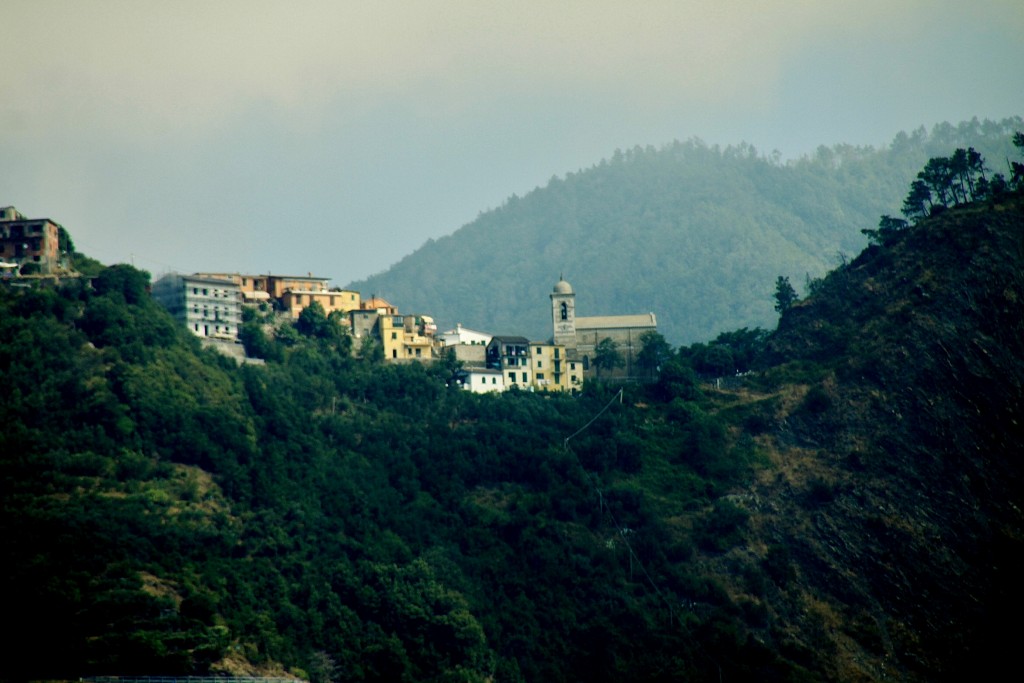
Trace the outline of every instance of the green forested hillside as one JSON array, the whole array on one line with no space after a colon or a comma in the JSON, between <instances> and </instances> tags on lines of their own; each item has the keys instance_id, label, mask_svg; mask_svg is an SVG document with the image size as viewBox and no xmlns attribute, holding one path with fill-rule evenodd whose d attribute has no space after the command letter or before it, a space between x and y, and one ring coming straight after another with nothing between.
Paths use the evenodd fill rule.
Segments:
<instances>
[{"instance_id":1,"label":"green forested hillside","mask_svg":"<svg viewBox=\"0 0 1024 683\"><path fill-rule=\"evenodd\" d=\"M385 272L349 285L352 289L384 296L405 312L432 313L444 330L458 322L475 329L546 339L551 335L548 295L562 273L576 288L579 316L655 311L661 331L671 343L693 343L739 327L770 327L775 319L770 296L776 276L784 275L800 288L806 277L816 278L837 264L840 253L855 255L866 244L859 230L874 227L880 214L897 214L909 182L929 157L948 154L953 148L974 146L999 170L1013 153L1009 135L1022 126L1020 117L1008 120L946 124L897 135L887 148L821 147L813 156L783 163L744 144L723 149L694 140L619 152L592 168L554 178L545 186L485 213L450 236L431 241Z\"/></svg>"},{"instance_id":2,"label":"green forested hillside","mask_svg":"<svg viewBox=\"0 0 1024 683\"><path fill-rule=\"evenodd\" d=\"M149 299L146 273L121 265L103 269L96 278L47 290L0 286L0 545L9 629L2 680L74 680L87 675L286 674L315 681L914 681L994 679L1014 664L1013 620L1024 606L1024 473L1019 456L1024 384L1024 165L977 197L875 235L872 246L813 285L814 294L789 304L772 334L737 330L710 343L666 350L652 383L619 389L590 383L580 397L519 392L480 396L445 386L453 366L387 365L351 356L349 338L306 325L259 344L271 361L244 365L204 349ZM725 379L695 375L718 368Z\"/></svg>"},{"instance_id":3,"label":"green forested hillside","mask_svg":"<svg viewBox=\"0 0 1024 683\"><path fill-rule=\"evenodd\" d=\"M0 288L0 376L5 392L0 407L0 477L3 483L3 579L10 590L5 614L19 626L8 637L4 680L98 675L287 672L319 681L479 681L640 680L680 676L712 680L717 672L792 671L802 667L745 636L743 610L692 559L698 544L717 549L737 541L746 514L720 499L730 486L746 479L759 456L749 439L734 439L686 372L624 402L610 390L593 387L584 398L518 393L483 397L444 386L449 367L378 365L350 357L346 340L293 337L274 363L241 366L199 346L146 296L146 275L127 266L114 266L100 273L93 289L72 283L52 292ZM680 595L700 608L680 608ZM659 407L634 407L648 399Z\"/></svg>"}]
</instances>

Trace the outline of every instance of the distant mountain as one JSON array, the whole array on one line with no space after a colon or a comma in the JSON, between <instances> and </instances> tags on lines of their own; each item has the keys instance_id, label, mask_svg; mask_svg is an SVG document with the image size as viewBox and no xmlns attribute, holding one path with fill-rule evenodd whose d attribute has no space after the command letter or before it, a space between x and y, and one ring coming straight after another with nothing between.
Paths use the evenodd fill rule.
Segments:
<instances>
[{"instance_id":1,"label":"distant mountain","mask_svg":"<svg viewBox=\"0 0 1024 683\"><path fill-rule=\"evenodd\" d=\"M747 327L772 327L776 318L771 297L776 276L786 275L799 290L807 277L817 278L848 254L856 254L866 243L859 230L876 227L881 214L898 215L909 182L930 156L947 155L953 148L975 146L998 170L1013 153L1008 139L1023 123L1019 117L996 122L974 120L954 126L947 123L898 134L887 148L822 146L812 155L785 164L744 144L722 148L694 140L622 151L588 169L551 179L547 185L485 213L449 236L428 242L389 270L347 286L365 293L382 295L405 312L432 314L443 329L459 322L471 328L545 339L551 335L548 295L561 274L575 287L579 315L656 312L660 331L674 344L708 340L723 331Z\"/></svg>"}]
</instances>

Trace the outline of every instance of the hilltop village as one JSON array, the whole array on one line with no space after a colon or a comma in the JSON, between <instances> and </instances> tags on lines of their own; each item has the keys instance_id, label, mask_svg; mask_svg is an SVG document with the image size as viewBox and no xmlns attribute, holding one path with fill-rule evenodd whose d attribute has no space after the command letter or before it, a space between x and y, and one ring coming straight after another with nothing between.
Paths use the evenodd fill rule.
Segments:
<instances>
[{"instance_id":1,"label":"hilltop village","mask_svg":"<svg viewBox=\"0 0 1024 683\"><path fill-rule=\"evenodd\" d=\"M256 360L247 357L238 336L245 320L260 319L265 333L273 336L282 325L295 324L306 314L336 319L352 338L354 354L374 350L387 363L431 363L450 356L460 362L456 380L466 390L481 393L511 390L575 392L582 388L584 378L597 376L627 381L641 377L637 361L644 334L657 332L656 314L577 316L576 294L569 282L560 277L549 296L552 336L539 342L522 336L478 331L459 325L440 334L432 316L426 313L404 314L393 304L375 295L364 299L359 292L329 286L329 277L213 272L187 274L167 273L152 283L151 295L181 324L206 344L243 361ZM64 228L48 218L28 219L11 206L0 208L0 264L5 282L55 281L74 274L67 245L70 241ZM594 361L612 354L612 363Z\"/></svg>"},{"instance_id":2,"label":"hilltop village","mask_svg":"<svg viewBox=\"0 0 1024 683\"><path fill-rule=\"evenodd\" d=\"M235 344L246 311L257 311L267 320L264 331L273 335L277 325L298 322L306 309L317 309L316 315L338 319L353 339L353 349L363 351L377 346L385 363L434 362L451 353L461 366L457 381L467 390L478 392L501 392L513 387L523 390L556 391L579 391L584 378L597 372L593 361L602 342L619 354L619 367L608 368L606 377L633 378L642 335L657 330L655 314L587 317L576 316L575 293L568 282L560 278L549 296L553 334L549 340L535 341L522 336L492 334L457 325L452 329L439 333L433 317L425 313L402 313L388 300L374 296L365 299L357 291L328 287L329 279L315 276L258 275L234 273L196 273L189 275L170 273L158 278L151 288L153 297L194 334L212 343Z\"/></svg>"}]
</instances>

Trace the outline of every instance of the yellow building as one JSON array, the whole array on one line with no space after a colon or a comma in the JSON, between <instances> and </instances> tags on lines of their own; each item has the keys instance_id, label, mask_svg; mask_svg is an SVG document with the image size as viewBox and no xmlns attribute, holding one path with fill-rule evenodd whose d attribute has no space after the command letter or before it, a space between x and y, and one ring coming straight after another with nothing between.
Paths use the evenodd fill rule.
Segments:
<instances>
[{"instance_id":1,"label":"yellow building","mask_svg":"<svg viewBox=\"0 0 1024 683\"><path fill-rule=\"evenodd\" d=\"M309 276L256 275L235 273L197 273L196 276L231 281L238 285L244 303L251 304L274 300L286 311L293 320L297 320L304 308L315 302L319 303L327 315L336 311L343 313L359 309L361 305L361 293L352 290L328 289L329 278Z\"/></svg>"},{"instance_id":2,"label":"yellow building","mask_svg":"<svg viewBox=\"0 0 1024 683\"><path fill-rule=\"evenodd\" d=\"M428 362L434 359L434 351L436 326L431 316L417 315L379 315L377 319L378 334L383 346L385 360L389 362L414 361Z\"/></svg>"},{"instance_id":3,"label":"yellow building","mask_svg":"<svg viewBox=\"0 0 1024 683\"><path fill-rule=\"evenodd\" d=\"M314 277L311 272L308 276L289 276L267 275L267 291L273 299L282 299L285 293L290 290L299 291L327 291L330 278Z\"/></svg>"},{"instance_id":4,"label":"yellow building","mask_svg":"<svg viewBox=\"0 0 1024 683\"><path fill-rule=\"evenodd\" d=\"M320 304L325 313L329 315L333 312L347 313L360 308L360 293L352 290L317 290L289 289L281 296L281 303L292 319L298 319L303 309L315 302Z\"/></svg>"},{"instance_id":5,"label":"yellow building","mask_svg":"<svg viewBox=\"0 0 1024 683\"><path fill-rule=\"evenodd\" d=\"M538 391L577 391L582 388L583 376L583 363L575 358L569 358L565 346L550 343L530 342L524 337L499 335L492 338L486 349L486 368L501 372L505 388L517 387L521 390Z\"/></svg>"},{"instance_id":6,"label":"yellow building","mask_svg":"<svg viewBox=\"0 0 1024 683\"><path fill-rule=\"evenodd\" d=\"M568 358L565 347L561 345L534 342L530 344L530 357L529 362L531 367L533 384L536 389L544 391L573 391L582 389L583 371L582 362Z\"/></svg>"}]
</instances>

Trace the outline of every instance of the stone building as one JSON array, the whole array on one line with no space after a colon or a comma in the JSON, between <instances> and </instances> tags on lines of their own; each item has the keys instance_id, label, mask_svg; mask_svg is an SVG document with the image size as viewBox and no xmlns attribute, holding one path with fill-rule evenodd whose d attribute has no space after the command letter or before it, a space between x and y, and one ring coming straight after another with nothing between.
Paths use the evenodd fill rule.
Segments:
<instances>
[{"instance_id":1,"label":"stone building","mask_svg":"<svg viewBox=\"0 0 1024 683\"><path fill-rule=\"evenodd\" d=\"M609 375L630 378L639 375L636 358L642 347L641 338L644 333L658 331L654 312L638 314L593 316L587 317L577 315L574 289L561 277L550 295L552 316L553 344L566 347L568 358L581 361L589 377L593 375L592 363L596 346L607 337L615 343L624 360L624 366Z\"/></svg>"}]
</instances>

